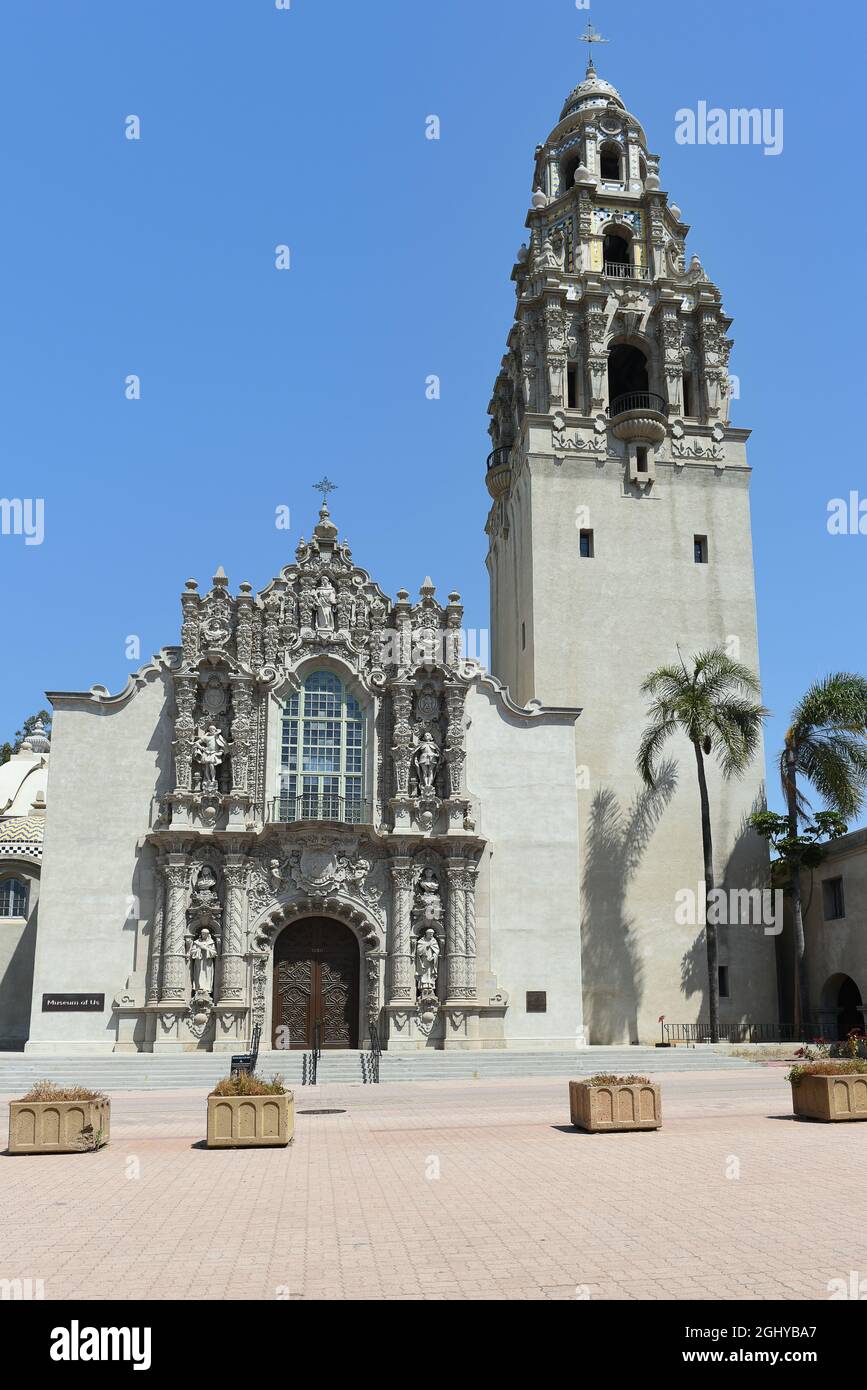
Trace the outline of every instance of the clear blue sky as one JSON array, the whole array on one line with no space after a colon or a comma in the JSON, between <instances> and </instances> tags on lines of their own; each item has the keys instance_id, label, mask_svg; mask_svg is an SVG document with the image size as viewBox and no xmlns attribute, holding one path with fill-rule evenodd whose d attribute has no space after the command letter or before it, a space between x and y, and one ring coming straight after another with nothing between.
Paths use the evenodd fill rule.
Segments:
<instances>
[{"instance_id":1,"label":"clear blue sky","mask_svg":"<svg viewBox=\"0 0 867 1390\"><path fill-rule=\"evenodd\" d=\"M366 0L293 0L287 12L268 0L56 0L3 7L0 66L3 268L0 496L45 498L45 543L0 536L4 645L0 739L44 702L43 690L125 685L127 635L140 636L143 657L179 639L179 593L188 575L205 585L217 566L258 588L292 556L299 532L309 534L323 472L339 483L332 510L356 557L391 592L431 574L441 593L460 588L472 626L486 626L485 512L486 407L514 308L509 272L524 232L534 146L545 139L587 58L577 38L589 16L570 0ZM662 157L662 182L693 227L688 248L700 255L735 320L733 369L742 380L734 421L752 428L753 516L770 751L780 738L785 713L811 679L833 668L866 668L863 601L867 538L827 535L827 501L864 485L860 306L857 296L864 181L860 170L865 22L861 5L775 0L691 3L597 0L589 14L611 43L596 56ZM674 142L675 110L698 104L784 108L785 151L774 159L754 148L684 147ZM291 246L292 271L274 270L276 244ZM279 504L292 508L291 537L273 525ZM125 400L124 378L141 375L142 400ZM441 375L442 400L425 399L425 378ZM141 141L124 139L124 119L141 117ZM429 113L442 121L440 142L423 138Z\"/></svg>"}]
</instances>

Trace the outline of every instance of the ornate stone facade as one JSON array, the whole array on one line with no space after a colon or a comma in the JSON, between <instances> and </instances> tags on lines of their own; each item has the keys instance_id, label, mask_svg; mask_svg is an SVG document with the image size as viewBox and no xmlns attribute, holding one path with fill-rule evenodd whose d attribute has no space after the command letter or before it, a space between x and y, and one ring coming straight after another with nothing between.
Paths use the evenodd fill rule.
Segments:
<instances>
[{"instance_id":1,"label":"ornate stone facade","mask_svg":"<svg viewBox=\"0 0 867 1390\"><path fill-rule=\"evenodd\" d=\"M473 802L465 787L464 709L468 684L479 673L462 661L460 596L453 592L443 607L426 579L415 604L403 590L392 604L366 572L355 565L324 504L311 539L299 541L295 560L257 596L245 583L234 596L221 569L204 597L191 579L183 592L180 659L173 666L173 786L158 805L147 838L153 887L148 960L139 1032L153 1048L237 1047L255 1024L270 1029L271 955L276 935L292 922L311 916L329 916L352 929L362 954L358 1040L368 1042L373 1028L411 1046L446 1041L450 1006L460 1001L462 1014L478 1006L473 905L475 875L485 842L474 833ZM366 733L361 797L353 802L282 794L276 754L286 703L302 689L309 671L333 673L358 702ZM422 876L428 888L437 883L434 931L442 958L436 986L418 987L414 965L420 936L431 927L432 896L420 916L418 886ZM128 1031L137 1009L128 995L124 1004Z\"/></svg>"}]
</instances>

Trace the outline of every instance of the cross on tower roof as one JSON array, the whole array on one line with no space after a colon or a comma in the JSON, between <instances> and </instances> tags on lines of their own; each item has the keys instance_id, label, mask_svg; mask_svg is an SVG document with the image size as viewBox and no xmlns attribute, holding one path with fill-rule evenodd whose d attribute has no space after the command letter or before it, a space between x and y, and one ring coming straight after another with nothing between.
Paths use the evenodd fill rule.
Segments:
<instances>
[{"instance_id":1,"label":"cross on tower roof","mask_svg":"<svg viewBox=\"0 0 867 1390\"><path fill-rule=\"evenodd\" d=\"M592 45L595 43L608 43L609 41L596 32L593 27L592 21L588 19L586 33L579 36L579 40L588 44L588 61L587 76L592 75L595 71L592 56Z\"/></svg>"},{"instance_id":2,"label":"cross on tower roof","mask_svg":"<svg viewBox=\"0 0 867 1390\"><path fill-rule=\"evenodd\" d=\"M323 498L323 502L327 502L327 496L329 492L336 490L338 485L333 484L325 475L322 480L312 486L316 490L320 491Z\"/></svg>"}]
</instances>

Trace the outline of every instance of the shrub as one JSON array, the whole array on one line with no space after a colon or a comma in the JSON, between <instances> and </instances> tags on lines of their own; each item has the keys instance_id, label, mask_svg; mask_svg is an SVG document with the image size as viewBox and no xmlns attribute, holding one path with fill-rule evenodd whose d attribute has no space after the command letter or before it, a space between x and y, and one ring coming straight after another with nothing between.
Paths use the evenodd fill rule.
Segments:
<instances>
[{"instance_id":1,"label":"shrub","mask_svg":"<svg viewBox=\"0 0 867 1390\"><path fill-rule=\"evenodd\" d=\"M810 1062L793 1067L787 1075L788 1080L797 1085L805 1075L814 1075L831 1076L840 1074L867 1073L867 1060L857 1059L852 1059L844 1061L822 1061Z\"/></svg>"},{"instance_id":2,"label":"shrub","mask_svg":"<svg viewBox=\"0 0 867 1390\"><path fill-rule=\"evenodd\" d=\"M285 1094L286 1089L281 1075L274 1075L270 1082L254 1074L241 1073L221 1079L214 1088L210 1095L231 1097L236 1096L255 1096L275 1094Z\"/></svg>"},{"instance_id":3,"label":"shrub","mask_svg":"<svg viewBox=\"0 0 867 1390\"><path fill-rule=\"evenodd\" d=\"M104 1093L96 1091L83 1087L57 1085L47 1080L42 1080L36 1082L25 1095L20 1098L23 1102L53 1101L57 1102L78 1101L94 1101L107 1099Z\"/></svg>"},{"instance_id":4,"label":"shrub","mask_svg":"<svg viewBox=\"0 0 867 1390\"><path fill-rule=\"evenodd\" d=\"M600 1073L587 1078L587 1084L597 1086L617 1084L621 1085L652 1084L649 1078L639 1075L620 1075Z\"/></svg>"}]
</instances>

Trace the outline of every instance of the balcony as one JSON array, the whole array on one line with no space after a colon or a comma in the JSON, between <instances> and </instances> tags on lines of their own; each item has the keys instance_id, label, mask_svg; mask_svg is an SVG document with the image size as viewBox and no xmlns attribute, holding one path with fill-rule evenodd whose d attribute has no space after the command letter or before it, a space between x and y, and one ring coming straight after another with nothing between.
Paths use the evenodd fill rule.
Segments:
<instances>
[{"instance_id":1,"label":"balcony","mask_svg":"<svg viewBox=\"0 0 867 1390\"><path fill-rule=\"evenodd\" d=\"M486 482L489 493L495 500L508 494L511 483L511 448L507 446L502 446L493 450L487 459L486 474Z\"/></svg>"},{"instance_id":2,"label":"balcony","mask_svg":"<svg viewBox=\"0 0 867 1390\"><path fill-rule=\"evenodd\" d=\"M304 793L296 797L278 796L267 804L267 820L273 823L291 823L305 821L325 821L343 824L373 824L372 802L366 800L329 794Z\"/></svg>"},{"instance_id":3,"label":"balcony","mask_svg":"<svg viewBox=\"0 0 867 1390\"><path fill-rule=\"evenodd\" d=\"M650 391L634 391L617 396L610 404L609 416L614 434L619 439L644 443L659 443L666 437L668 405L662 397Z\"/></svg>"},{"instance_id":4,"label":"balcony","mask_svg":"<svg viewBox=\"0 0 867 1390\"><path fill-rule=\"evenodd\" d=\"M611 262L605 261L603 269L604 276L611 278L631 279L645 281L651 279L649 267L617 262Z\"/></svg>"}]
</instances>

